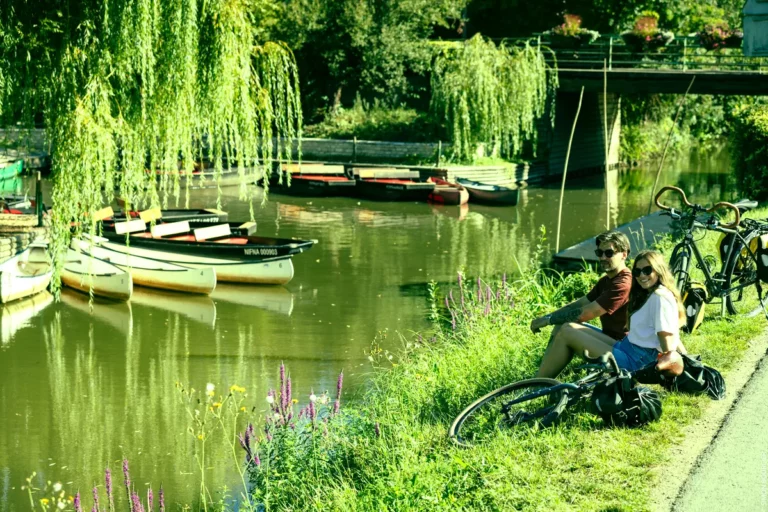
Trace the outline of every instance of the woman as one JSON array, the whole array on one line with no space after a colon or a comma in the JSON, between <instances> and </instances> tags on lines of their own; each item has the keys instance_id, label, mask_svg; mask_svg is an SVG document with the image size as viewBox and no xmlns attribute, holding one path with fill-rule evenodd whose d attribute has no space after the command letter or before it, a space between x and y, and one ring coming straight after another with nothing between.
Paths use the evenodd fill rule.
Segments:
<instances>
[{"instance_id":1,"label":"woman","mask_svg":"<svg viewBox=\"0 0 768 512\"><path fill-rule=\"evenodd\" d=\"M680 298L671 273L661 254L655 251L646 250L639 253L635 259L632 271L633 278L629 301L629 333L625 338L617 342L603 333L590 329L579 329L567 336L557 338L546 350L537 377L556 377L572 358L574 353L583 354L586 350L592 358L612 351L619 366L630 371L637 370L676 350L685 353L685 349L680 340L679 327L684 316Z\"/></svg>"}]
</instances>

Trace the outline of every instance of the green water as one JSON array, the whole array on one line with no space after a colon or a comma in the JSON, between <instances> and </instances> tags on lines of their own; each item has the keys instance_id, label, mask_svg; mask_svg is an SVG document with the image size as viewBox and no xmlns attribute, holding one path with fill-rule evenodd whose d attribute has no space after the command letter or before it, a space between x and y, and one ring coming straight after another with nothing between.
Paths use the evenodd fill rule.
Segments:
<instances>
[{"instance_id":1,"label":"green water","mask_svg":"<svg viewBox=\"0 0 768 512\"><path fill-rule=\"evenodd\" d=\"M78 489L87 496L94 485L103 486L103 469L110 464L119 488L119 460L129 458L135 486L145 494L148 483L165 488L167 502L192 502L199 486L189 425L176 382L203 390L209 381L224 391L234 383L247 388L246 406L262 412L268 388L276 386L278 365L284 361L292 377L294 393L304 402L311 391L334 390L337 373L343 369L348 400L363 389L371 370L365 353L374 341L391 351L427 328L426 282L453 283L460 268L469 276L491 277L526 269L545 225L547 255L554 246L560 184L524 189L518 207L436 207L425 204L378 203L353 199L305 199L273 195L265 208L256 211L259 235L318 239L316 247L294 259L296 277L285 287L246 287L220 285L212 297L193 297L138 289L130 304L96 304L91 313L86 297L68 290L57 304L47 294L2 308L0 319L0 511L29 509L28 497L19 487L35 471L35 483L61 482L70 495ZM567 182L560 245L565 248L601 231L606 221L606 196L613 205L608 214L613 227L645 214L656 167L613 172L607 181L601 176ZM693 201L707 202L735 198L726 155L720 154L668 162L659 183L682 186ZM238 493L232 463L214 443L205 474L213 489L227 485ZM222 201L232 220L246 219L249 208L225 189ZM192 206L213 206L216 192L199 191L192 194Z\"/></svg>"}]
</instances>

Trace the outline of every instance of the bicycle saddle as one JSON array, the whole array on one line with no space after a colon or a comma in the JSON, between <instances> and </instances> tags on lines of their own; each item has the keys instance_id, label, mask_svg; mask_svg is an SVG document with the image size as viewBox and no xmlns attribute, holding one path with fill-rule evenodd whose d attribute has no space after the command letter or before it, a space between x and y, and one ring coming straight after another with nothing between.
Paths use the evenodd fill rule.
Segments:
<instances>
[{"instance_id":1,"label":"bicycle saddle","mask_svg":"<svg viewBox=\"0 0 768 512\"><path fill-rule=\"evenodd\" d=\"M732 204L738 208L740 212L744 212L757 207L759 202L752 200L747 199L743 199L736 202Z\"/></svg>"}]
</instances>

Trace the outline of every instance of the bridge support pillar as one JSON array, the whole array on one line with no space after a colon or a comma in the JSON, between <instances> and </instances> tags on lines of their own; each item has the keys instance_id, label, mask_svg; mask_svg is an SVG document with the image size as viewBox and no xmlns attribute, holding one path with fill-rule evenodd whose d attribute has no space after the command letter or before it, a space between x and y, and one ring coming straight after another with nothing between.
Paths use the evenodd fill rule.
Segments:
<instances>
[{"instance_id":1,"label":"bridge support pillar","mask_svg":"<svg viewBox=\"0 0 768 512\"><path fill-rule=\"evenodd\" d=\"M574 135L568 167L568 177L583 175L602 171L606 164L606 138L604 126L604 93L585 92ZM560 180L563 172L568 143L579 101L579 93L569 92L558 92L556 100L556 113L554 127L549 126L548 137L541 138L540 142L548 146L547 170L547 179L553 181ZM620 110L620 95L609 92L605 98L607 124L608 168L615 168L619 162Z\"/></svg>"}]
</instances>

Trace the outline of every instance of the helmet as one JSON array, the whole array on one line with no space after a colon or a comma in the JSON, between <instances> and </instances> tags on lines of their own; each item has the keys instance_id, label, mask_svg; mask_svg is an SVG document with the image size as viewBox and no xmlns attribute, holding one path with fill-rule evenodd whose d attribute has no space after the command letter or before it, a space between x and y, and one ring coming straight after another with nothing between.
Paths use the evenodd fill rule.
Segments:
<instances>
[{"instance_id":1,"label":"helmet","mask_svg":"<svg viewBox=\"0 0 768 512\"><path fill-rule=\"evenodd\" d=\"M657 363L656 364L656 369L664 375L668 377L674 377L680 375L684 369L684 364L682 356L676 351L671 351L663 354L659 354Z\"/></svg>"},{"instance_id":2,"label":"helmet","mask_svg":"<svg viewBox=\"0 0 768 512\"><path fill-rule=\"evenodd\" d=\"M629 427L637 427L659 419L662 412L662 407L659 394L647 387L639 386L634 388L625 394L625 404L622 413L621 423Z\"/></svg>"}]
</instances>

